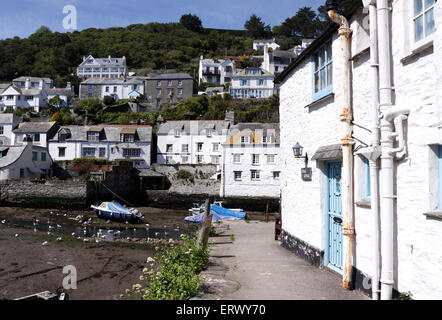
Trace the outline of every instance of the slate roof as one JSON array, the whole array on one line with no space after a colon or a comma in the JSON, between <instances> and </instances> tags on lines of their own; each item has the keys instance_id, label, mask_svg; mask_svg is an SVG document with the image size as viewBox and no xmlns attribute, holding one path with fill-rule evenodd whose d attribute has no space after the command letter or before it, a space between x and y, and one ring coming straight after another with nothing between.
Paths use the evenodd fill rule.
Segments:
<instances>
[{"instance_id":1,"label":"slate roof","mask_svg":"<svg viewBox=\"0 0 442 320\"><path fill-rule=\"evenodd\" d=\"M95 84L121 84L119 85L126 84L144 84L144 82L142 79L134 78L129 78L125 79L119 78L88 78L88 79L80 83L80 85Z\"/></svg>"},{"instance_id":2,"label":"slate roof","mask_svg":"<svg viewBox=\"0 0 442 320\"><path fill-rule=\"evenodd\" d=\"M30 95L28 96L40 95L43 90L38 88L34 88L26 89L12 85L10 85L1 92L0 94L2 94L10 87L11 87L15 90L16 90L19 95Z\"/></svg>"},{"instance_id":3,"label":"slate roof","mask_svg":"<svg viewBox=\"0 0 442 320\"><path fill-rule=\"evenodd\" d=\"M235 139L244 135L251 135L253 138L252 144L259 145L263 144L261 137L269 135L275 139L270 143L280 145L280 123L238 123L230 128L228 138L225 144L229 144L240 145L241 143L240 139Z\"/></svg>"},{"instance_id":4,"label":"slate roof","mask_svg":"<svg viewBox=\"0 0 442 320\"><path fill-rule=\"evenodd\" d=\"M73 94L72 89L68 88L54 88L50 89L46 89L47 96L48 95L64 95L69 96L67 95Z\"/></svg>"},{"instance_id":5,"label":"slate roof","mask_svg":"<svg viewBox=\"0 0 442 320\"><path fill-rule=\"evenodd\" d=\"M95 126L64 126L60 127L58 131L50 141L55 142L59 142L59 136L60 132L68 133L68 137L66 139L67 142L72 141L87 141L87 132L90 131L97 132L101 132L100 142L121 142L120 138L120 134L126 132L131 129L136 129L137 135L138 140L135 140L135 142L152 142L152 127L145 125L97 125Z\"/></svg>"},{"instance_id":6,"label":"slate roof","mask_svg":"<svg viewBox=\"0 0 442 320\"><path fill-rule=\"evenodd\" d=\"M56 123L57 122L24 122L19 124L18 128L17 128L12 131L15 133L48 133L51 129Z\"/></svg>"},{"instance_id":7,"label":"slate roof","mask_svg":"<svg viewBox=\"0 0 442 320\"><path fill-rule=\"evenodd\" d=\"M20 146L14 146L4 147L0 148L0 151L7 151L7 155L1 158L0 159L0 168L3 168L10 165L18 160L21 156L25 150L28 145L24 145Z\"/></svg>"},{"instance_id":8,"label":"slate roof","mask_svg":"<svg viewBox=\"0 0 442 320\"><path fill-rule=\"evenodd\" d=\"M166 74L161 74L153 75L155 74L150 75L149 79L146 80L163 80L184 79L188 79L192 80L193 78L189 75L185 73L169 73L171 74L165 73Z\"/></svg>"},{"instance_id":9,"label":"slate roof","mask_svg":"<svg viewBox=\"0 0 442 320\"><path fill-rule=\"evenodd\" d=\"M341 158L342 156L342 151L341 144L337 144L333 145L323 146L319 147L313 156L312 156L311 160L321 160L332 159Z\"/></svg>"},{"instance_id":10,"label":"slate roof","mask_svg":"<svg viewBox=\"0 0 442 320\"><path fill-rule=\"evenodd\" d=\"M142 169L137 169L139 172L139 176L142 177L166 177L162 174L157 172L150 169L140 168Z\"/></svg>"},{"instance_id":11,"label":"slate roof","mask_svg":"<svg viewBox=\"0 0 442 320\"><path fill-rule=\"evenodd\" d=\"M9 113L1 113L0 116L0 123L4 123L2 124L8 123L12 124L15 116L13 115L15 114Z\"/></svg>"},{"instance_id":12,"label":"slate roof","mask_svg":"<svg viewBox=\"0 0 442 320\"><path fill-rule=\"evenodd\" d=\"M232 78L236 78L241 77L241 78L246 77L257 77L257 76L261 77L265 77L274 78L274 75L260 68L259 68L261 72L257 74L246 74L246 69L242 69L242 70L234 74Z\"/></svg>"},{"instance_id":13,"label":"slate roof","mask_svg":"<svg viewBox=\"0 0 442 320\"><path fill-rule=\"evenodd\" d=\"M13 82L26 82L27 78L28 79L32 82L38 82L42 79L44 82L45 83L50 84L52 83L52 79L48 78L33 77L25 76L21 76L21 77L14 79Z\"/></svg>"},{"instance_id":14,"label":"slate roof","mask_svg":"<svg viewBox=\"0 0 442 320\"><path fill-rule=\"evenodd\" d=\"M190 135L191 134L197 134L204 135L206 134L205 129L212 129L219 133L217 134L222 134L224 129L226 133L230 126L230 124L228 121L220 120L183 120L181 121L168 121L160 125L158 129L158 135L174 135L176 129L180 129L182 134Z\"/></svg>"}]
</instances>

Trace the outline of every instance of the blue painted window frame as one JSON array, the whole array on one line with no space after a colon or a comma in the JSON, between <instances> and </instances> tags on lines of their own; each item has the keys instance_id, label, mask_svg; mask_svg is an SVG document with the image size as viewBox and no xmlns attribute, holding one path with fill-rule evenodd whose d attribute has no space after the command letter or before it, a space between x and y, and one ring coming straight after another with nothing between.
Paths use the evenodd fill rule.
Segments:
<instances>
[{"instance_id":1,"label":"blue painted window frame","mask_svg":"<svg viewBox=\"0 0 442 320\"><path fill-rule=\"evenodd\" d=\"M438 150L438 162L439 180L439 210L442 211L442 145L439 145Z\"/></svg>"},{"instance_id":2,"label":"blue painted window frame","mask_svg":"<svg viewBox=\"0 0 442 320\"><path fill-rule=\"evenodd\" d=\"M32 152L32 161L38 161L38 152Z\"/></svg>"},{"instance_id":3,"label":"blue painted window frame","mask_svg":"<svg viewBox=\"0 0 442 320\"><path fill-rule=\"evenodd\" d=\"M311 59L312 63L312 96L314 102L332 93L333 91L333 58L332 41L330 40L317 49L312 55ZM323 69L325 72L325 87L321 88L322 77L321 72ZM318 91L316 91L316 86L315 77L318 73ZM318 56L318 61L319 67L316 66L315 56ZM322 51L324 51L324 61L322 61L321 54ZM331 68L331 75L329 75L328 70L329 65ZM331 53L331 58L332 59L328 60L328 54ZM330 76L331 80L329 86L327 84ZM325 49L330 48L330 51Z\"/></svg>"},{"instance_id":4,"label":"blue painted window frame","mask_svg":"<svg viewBox=\"0 0 442 320\"><path fill-rule=\"evenodd\" d=\"M364 199L368 201L371 201L371 188L370 175L369 160L365 158L364 159L364 170L365 182Z\"/></svg>"}]
</instances>

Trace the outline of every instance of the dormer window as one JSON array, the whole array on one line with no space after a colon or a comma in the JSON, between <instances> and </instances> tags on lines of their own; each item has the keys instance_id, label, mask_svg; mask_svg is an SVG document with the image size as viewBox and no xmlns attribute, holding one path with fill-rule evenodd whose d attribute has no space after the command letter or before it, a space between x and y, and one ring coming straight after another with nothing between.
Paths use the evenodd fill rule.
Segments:
<instances>
[{"instance_id":1,"label":"dormer window","mask_svg":"<svg viewBox=\"0 0 442 320\"><path fill-rule=\"evenodd\" d=\"M209 129L211 128L207 129L206 130L207 137L212 137L213 129Z\"/></svg>"},{"instance_id":2,"label":"dormer window","mask_svg":"<svg viewBox=\"0 0 442 320\"><path fill-rule=\"evenodd\" d=\"M272 143L273 141L272 136L263 136L262 138L262 142L265 143Z\"/></svg>"},{"instance_id":3,"label":"dormer window","mask_svg":"<svg viewBox=\"0 0 442 320\"><path fill-rule=\"evenodd\" d=\"M100 132L88 132L87 135L87 140L90 141L99 141Z\"/></svg>"},{"instance_id":4,"label":"dormer window","mask_svg":"<svg viewBox=\"0 0 442 320\"><path fill-rule=\"evenodd\" d=\"M250 137L248 136L241 136L241 143L249 143L250 139Z\"/></svg>"},{"instance_id":5,"label":"dormer window","mask_svg":"<svg viewBox=\"0 0 442 320\"><path fill-rule=\"evenodd\" d=\"M122 129L120 133L120 141L125 142L134 142L136 139L136 129L126 128L124 129Z\"/></svg>"},{"instance_id":6,"label":"dormer window","mask_svg":"<svg viewBox=\"0 0 442 320\"><path fill-rule=\"evenodd\" d=\"M181 130L179 129L175 129L175 137L180 137L181 135Z\"/></svg>"},{"instance_id":7,"label":"dormer window","mask_svg":"<svg viewBox=\"0 0 442 320\"><path fill-rule=\"evenodd\" d=\"M134 142L135 138L134 134L123 134L122 137L123 142Z\"/></svg>"}]
</instances>

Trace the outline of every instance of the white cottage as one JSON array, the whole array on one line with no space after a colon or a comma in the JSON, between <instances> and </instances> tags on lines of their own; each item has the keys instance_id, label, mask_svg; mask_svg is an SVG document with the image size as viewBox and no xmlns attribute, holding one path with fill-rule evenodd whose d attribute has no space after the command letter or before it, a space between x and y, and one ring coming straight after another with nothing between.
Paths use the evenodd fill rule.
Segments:
<instances>
[{"instance_id":1,"label":"white cottage","mask_svg":"<svg viewBox=\"0 0 442 320\"><path fill-rule=\"evenodd\" d=\"M31 88L29 78L26 82L26 86L22 88L14 85L11 85L5 89L0 95L1 99L1 112L9 108L16 110L19 108L25 108L32 109L36 112L40 112L40 108L47 106L47 96L46 91L44 88L43 80L40 81L39 87L32 87Z\"/></svg>"},{"instance_id":2,"label":"white cottage","mask_svg":"<svg viewBox=\"0 0 442 320\"><path fill-rule=\"evenodd\" d=\"M278 89L274 86L274 75L260 68L246 68L234 74L232 79L232 83L230 89L230 93L232 97L236 99L263 98L269 98L273 95L278 93Z\"/></svg>"},{"instance_id":3,"label":"white cottage","mask_svg":"<svg viewBox=\"0 0 442 320\"><path fill-rule=\"evenodd\" d=\"M329 1L331 17L342 26L334 24L305 50L280 76L281 159L282 165L282 215L283 245L316 265L327 268L341 275L344 288L360 288L375 298L391 299L393 292L411 292L414 299L442 299L442 232L442 72L442 2L417 0L411 1L366 0L364 8L359 1L346 15L350 24L333 10L333 1ZM303 170L306 157L311 172Z\"/></svg>"},{"instance_id":4,"label":"white cottage","mask_svg":"<svg viewBox=\"0 0 442 320\"><path fill-rule=\"evenodd\" d=\"M231 122L220 120L185 120L183 121L168 121L160 125L158 129L157 156L157 163L164 164L215 164L219 165L221 162L222 151L221 144L225 142Z\"/></svg>"},{"instance_id":5,"label":"white cottage","mask_svg":"<svg viewBox=\"0 0 442 320\"><path fill-rule=\"evenodd\" d=\"M51 137L55 134L57 128L56 126L56 122L21 122L13 131L14 136L13 145L19 145L26 144L26 137L31 137L33 144L37 146L48 147L48 142Z\"/></svg>"},{"instance_id":6,"label":"white cottage","mask_svg":"<svg viewBox=\"0 0 442 320\"><path fill-rule=\"evenodd\" d=\"M20 118L11 113L2 113L4 114L0 114L0 146L13 145L14 145L15 141L15 136L13 131L18 125L20 121Z\"/></svg>"},{"instance_id":7,"label":"white cottage","mask_svg":"<svg viewBox=\"0 0 442 320\"><path fill-rule=\"evenodd\" d=\"M0 181L20 179L46 179L52 175L51 169L53 161L48 152L47 148L39 146L33 145L31 139L25 139L25 143L19 146L10 146L0 147Z\"/></svg>"},{"instance_id":8,"label":"white cottage","mask_svg":"<svg viewBox=\"0 0 442 320\"><path fill-rule=\"evenodd\" d=\"M221 178L220 197L255 197L280 198L280 160L279 123L240 123L230 128L227 141L223 145L223 151L221 171Z\"/></svg>"},{"instance_id":9,"label":"white cottage","mask_svg":"<svg viewBox=\"0 0 442 320\"><path fill-rule=\"evenodd\" d=\"M201 55L199 63L199 83L205 82L219 85L223 85L231 82L234 70L234 63L229 59L205 59Z\"/></svg>"},{"instance_id":10,"label":"white cottage","mask_svg":"<svg viewBox=\"0 0 442 320\"><path fill-rule=\"evenodd\" d=\"M105 159L109 161L113 161L125 159L132 160L135 168L149 168L151 163L151 155L152 127L145 125L98 125L94 126L63 126L59 128L54 137L49 140L49 151L54 160L70 160L83 157Z\"/></svg>"}]
</instances>

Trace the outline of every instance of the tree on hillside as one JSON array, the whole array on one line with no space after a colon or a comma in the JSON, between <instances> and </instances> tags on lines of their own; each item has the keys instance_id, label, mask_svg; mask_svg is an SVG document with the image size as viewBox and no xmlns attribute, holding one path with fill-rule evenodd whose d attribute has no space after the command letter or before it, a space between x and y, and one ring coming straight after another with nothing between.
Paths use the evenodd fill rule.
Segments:
<instances>
[{"instance_id":1,"label":"tree on hillside","mask_svg":"<svg viewBox=\"0 0 442 320\"><path fill-rule=\"evenodd\" d=\"M338 12L342 14L346 12L351 6L351 5L360 0L337 0L338 6ZM318 8L319 16L322 21L329 21L328 14L327 10L325 5L323 5Z\"/></svg>"},{"instance_id":2,"label":"tree on hillside","mask_svg":"<svg viewBox=\"0 0 442 320\"><path fill-rule=\"evenodd\" d=\"M319 15L309 7L304 7L299 9L295 16L286 19L280 27L275 29L275 31L277 30L279 36L291 37L312 38L317 38L326 27L326 23L320 19Z\"/></svg>"},{"instance_id":3,"label":"tree on hillside","mask_svg":"<svg viewBox=\"0 0 442 320\"><path fill-rule=\"evenodd\" d=\"M261 18L254 14L245 22L244 26L247 31L252 38L263 38L270 37L272 34L271 30L270 25L265 25Z\"/></svg>"},{"instance_id":4,"label":"tree on hillside","mask_svg":"<svg viewBox=\"0 0 442 320\"><path fill-rule=\"evenodd\" d=\"M182 15L180 19L180 24L185 28L188 30L196 32L201 32L202 28L202 22L198 16L194 15L193 15L189 13L189 14Z\"/></svg>"}]
</instances>

